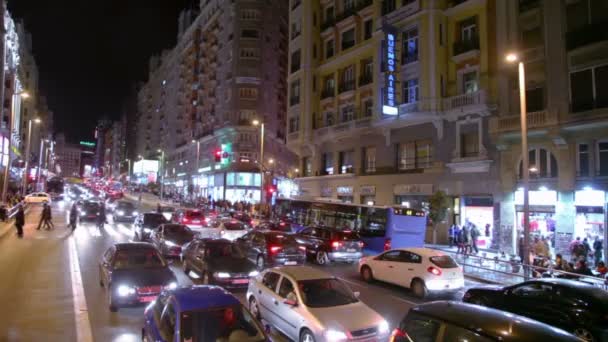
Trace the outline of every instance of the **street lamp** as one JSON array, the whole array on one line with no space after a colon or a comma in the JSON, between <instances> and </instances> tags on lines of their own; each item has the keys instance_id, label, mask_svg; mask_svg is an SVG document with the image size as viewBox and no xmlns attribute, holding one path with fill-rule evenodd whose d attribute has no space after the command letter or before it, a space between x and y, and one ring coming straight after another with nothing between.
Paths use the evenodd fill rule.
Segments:
<instances>
[{"instance_id":1,"label":"street lamp","mask_svg":"<svg viewBox=\"0 0 608 342\"><path fill-rule=\"evenodd\" d=\"M26 146L25 163L24 173L22 178L22 193L24 197L27 193L27 178L29 174L29 167L31 143L32 126L32 122L35 122L37 124L41 123L41 119L37 118L33 120L31 119L28 120L28 134Z\"/></svg>"},{"instance_id":2,"label":"street lamp","mask_svg":"<svg viewBox=\"0 0 608 342\"><path fill-rule=\"evenodd\" d=\"M529 254L530 240L529 209L529 175L530 171L529 160L527 128L526 94L525 69L524 64L515 53L508 53L505 60L509 63L518 63L519 96L520 100L521 143L522 145L522 168L523 206L523 217L524 239L522 249L524 260L522 260L523 264L527 266L530 262ZM529 277L529 268L525 267L525 276Z\"/></svg>"},{"instance_id":3,"label":"street lamp","mask_svg":"<svg viewBox=\"0 0 608 342\"><path fill-rule=\"evenodd\" d=\"M161 161L160 159L161 165L160 169L161 171L161 177L160 196L160 200L163 201L164 193L164 160L165 154L164 150L158 149L157 152L161 153Z\"/></svg>"},{"instance_id":4,"label":"street lamp","mask_svg":"<svg viewBox=\"0 0 608 342\"><path fill-rule=\"evenodd\" d=\"M251 122L255 126L260 126L260 159L259 157L260 163L261 182L260 191L260 204L263 204L264 202L265 195L264 190L264 173L263 169L264 153L264 129L265 127L264 123L256 119Z\"/></svg>"}]
</instances>

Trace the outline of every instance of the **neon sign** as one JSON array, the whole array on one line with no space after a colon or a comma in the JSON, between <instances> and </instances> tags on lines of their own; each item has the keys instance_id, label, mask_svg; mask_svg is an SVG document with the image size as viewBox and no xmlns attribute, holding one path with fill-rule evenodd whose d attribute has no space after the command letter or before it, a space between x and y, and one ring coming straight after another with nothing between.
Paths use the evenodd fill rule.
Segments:
<instances>
[{"instance_id":1,"label":"neon sign","mask_svg":"<svg viewBox=\"0 0 608 342\"><path fill-rule=\"evenodd\" d=\"M84 141L80 141L80 145L88 147L95 147L96 144L93 142Z\"/></svg>"},{"instance_id":2,"label":"neon sign","mask_svg":"<svg viewBox=\"0 0 608 342\"><path fill-rule=\"evenodd\" d=\"M386 68L385 73L386 77L385 86L386 92L384 104L382 110L383 114L388 115L398 115L398 110L396 106L396 98L395 89L396 79L395 75L396 67L395 39L395 35L392 33L387 33L386 40Z\"/></svg>"}]
</instances>

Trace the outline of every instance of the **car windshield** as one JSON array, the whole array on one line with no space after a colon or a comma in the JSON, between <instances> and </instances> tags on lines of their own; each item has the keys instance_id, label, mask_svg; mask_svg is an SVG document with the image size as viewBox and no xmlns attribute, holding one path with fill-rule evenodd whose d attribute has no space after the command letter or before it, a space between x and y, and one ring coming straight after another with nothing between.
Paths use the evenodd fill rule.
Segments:
<instances>
[{"instance_id":1,"label":"car windshield","mask_svg":"<svg viewBox=\"0 0 608 342\"><path fill-rule=\"evenodd\" d=\"M245 226L242 224L244 223L231 221L224 223L224 225L225 229L230 230L245 230Z\"/></svg>"},{"instance_id":2,"label":"car windshield","mask_svg":"<svg viewBox=\"0 0 608 342\"><path fill-rule=\"evenodd\" d=\"M303 302L306 306L314 308L329 307L345 305L358 302L358 300L350 289L341 280L330 278L332 279L319 279L298 281L298 285Z\"/></svg>"},{"instance_id":3,"label":"car windshield","mask_svg":"<svg viewBox=\"0 0 608 342\"><path fill-rule=\"evenodd\" d=\"M177 236L193 236L194 234L187 226L181 225L165 225L164 231L165 230L166 235Z\"/></svg>"},{"instance_id":4,"label":"car windshield","mask_svg":"<svg viewBox=\"0 0 608 342\"><path fill-rule=\"evenodd\" d=\"M271 234L267 235L268 242L275 244L291 244L296 243L295 239L291 236L290 235L278 234Z\"/></svg>"},{"instance_id":5,"label":"car windshield","mask_svg":"<svg viewBox=\"0 0 608 342\"><path fill-rule=\"evenodd\" d=\"M202 217L202 213L197 211L188 211L190 212L186 212L185 216L189 218L200 218Z\"/></svg>"},{"instance_id":6,"label":"car windshield","mask_svg":"<svg viewBox=\"0 0 608 342\"><path fill-rule=\"evenodd\" d=\"M154 227L166 222L166 221L165 217L161 214L148 214L144 215L144 220L143 224L146 225Z\"/></svg>"},{"instance_id":7,"label":"car windshield","mask_svg":"<svg viewBox=\"0 0 608 342\"><path fill-rule=\"evenodd\" d=\"M332 239L335 240L359 240L360 238L358 234L358 233L351 231L344 231L340 232L336 232L332 234Z\"/></svg>"},{"instance_id":8,"label":"car windshield","mask_svg":"<svg viewBox=\"0 0 608 342\"><path fill-rule=\"evenodd\" d=\"M451 256L445 255L443 256L439 256L431 257L430 260L432 263L441 268L447 269L448 268L458 268L459 266L456 262Z\"/></svg>"},{"instance_id":9,"label":"car windshield","mask_svg":"<svg viewBox=\"0 0 608 342\"><path fill-rule=\"evenodd\" d=\"M250 313L241 305L203 311L187 312L181 313L181 326L180 331L182 335L180 341L212 342L219 341L233 341L252 342L265 341L266 339L261 326L255 321Z\"/></svg>"},{"instance_id":10,"label":"car windshield","mask_svg":"<svg viewBox=\"0 0 608 342\"><path fill-rule=\"evenodd\" d=\"M225 257L231 258L242 259L246 257L242 250L237 246L233 244L229 243L213 243L208 245L208 256L214 258L227 258Z\"/></svg>"},{"instance_id":11,"label":"car windshield","mask_svg":"<svg viewBox=\"0 0 608 342\"><path fill-rule=\"evenodd\" d=\"M151 248L138 248L136 249L120 250L116 252L114 259L114 269L125 269L148 268L157 268L166 266L165 262L156 250Z\"/></svg>"},{"instance_id":12,"label":"car windshield","mask_svg":"<svg viewBox=\"0 0 608 342\"><path fill-rule=\"evenodd\" d=\"M117 209L128 210L134 210L134 208L135 208L133 204L129 202L118 202L117 207Z\"/></svg>"},{"instance_id":13,"label":"car windshield","mask_svg":"<svg viewBox=\"0 0 608 342\"><path fill-rule=\"evenodd\" d=\"M84 210L91 211L99 210L100 206L98 203L92 202L85 202L83 205Z\"/></svg>"}]
</instances>

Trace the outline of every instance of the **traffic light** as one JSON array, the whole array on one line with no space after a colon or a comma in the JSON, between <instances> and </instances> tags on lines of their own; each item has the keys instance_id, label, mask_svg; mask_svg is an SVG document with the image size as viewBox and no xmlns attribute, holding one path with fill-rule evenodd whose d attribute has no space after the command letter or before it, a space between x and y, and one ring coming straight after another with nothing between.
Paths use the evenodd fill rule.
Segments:
<instances>
[{"instance_id":1,"label":"traffic light","mask_svg":"<svg viewBox=\"0 0 608 342\"><path fill-rule=\"evenodd\" d=\"M216 150L215 150L214 154L215 162L217 163L221 162L222 155L222 151L218 149Z\"/></svg>"}]
</instances>

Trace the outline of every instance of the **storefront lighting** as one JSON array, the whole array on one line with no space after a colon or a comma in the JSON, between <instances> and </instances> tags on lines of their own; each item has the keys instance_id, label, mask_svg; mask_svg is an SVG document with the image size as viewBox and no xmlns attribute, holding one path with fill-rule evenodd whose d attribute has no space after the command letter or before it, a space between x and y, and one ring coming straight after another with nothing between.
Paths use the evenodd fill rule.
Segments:
<instances>
[{"instance_id":1,"label":"storefront lighting","mask_svg":"<svg viewBox=\"0 0 608 342\"><path fill-rule=\"evenodd\" d=\"M590 186L586 186L582 189L585 191L593 191L593 188Z\"/></svg>"},{"instance_id":2,"label":"storefront lighting","mask_svg":"<svg viewBox=\"0 0 608 342\"><path fill-rule=\"evenodd\" d=\"M547 187L545 186L541 186L540 188L539 186L539 191L548 191Z\"/></svg>"},{"instance_id":3,"label":"storefront lighting","mask_svg":"<svg viewBox=\"0 0 608 342\"><path fill-rule=\"evenodd\" d=\"M367 204L369 206L373 206L374 205L374 201L368 201Z\"/></svg>"},{"instance_id":4,"label":"storefront lighting","mask_svg":"<svg viewBox=\"0 0 608 342\"><path fill-rule=\"evenodd\" d=\"M217 170L221 169L221 165L215 165L215 169Z\"/></svg>"},{"instance_id":5,"label":"storefront lighting","mask_svg":"<svg viewBox=\"0 0 608 342\"><path fill-rule=\"evenodd\" d=\"M401 203L401 206L408 208L410 208L410 203L409 201L405 201Z\"/></svg>"}]
</instances>

